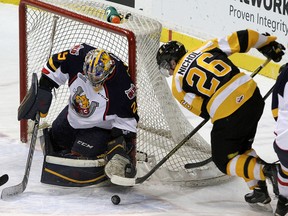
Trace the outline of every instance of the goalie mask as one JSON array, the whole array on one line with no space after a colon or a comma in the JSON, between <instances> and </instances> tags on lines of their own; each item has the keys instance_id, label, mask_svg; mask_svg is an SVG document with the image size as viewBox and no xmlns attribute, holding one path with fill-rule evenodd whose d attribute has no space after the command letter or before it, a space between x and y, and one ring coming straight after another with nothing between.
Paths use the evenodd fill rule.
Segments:
<instances>
[{"instance_id":1,"label":"goalie mask","mask_svg":"<svg viewBox=\"0 0 288 216\"><path fill-rule=\"evenodd\" d=\"M88 52L85 58L85 61L83 65L83 70L84 74L90 82L91 83L93 87L97 87L102 84L113 71L115 67L114 61L112 60L110 56L106 51L97 49L95 49Z\"/></svg>"},{"instance_id":2,"label":"goalie mask","mask_svg":"<svg viewBox=\"0 0 288 216\"><path fill-rule=\"evenodd\" d=\"M157 55L156 57L158 66L160 71L164 76L169 77L169 70L171 69L171 65L170 61L173 60L177 63L186 53L187 52L184 45L181 43L177 41L169 41L161 46L158 50Z\"/></svg>"}]
</instances>

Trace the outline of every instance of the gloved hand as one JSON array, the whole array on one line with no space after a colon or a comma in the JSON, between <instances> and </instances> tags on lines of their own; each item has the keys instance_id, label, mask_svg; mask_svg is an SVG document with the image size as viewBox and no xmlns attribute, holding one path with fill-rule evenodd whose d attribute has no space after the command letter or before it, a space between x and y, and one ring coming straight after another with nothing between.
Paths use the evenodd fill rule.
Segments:
<instances>
[{"instance_id":1,"label":"gloved hand","mask_svg":"<svg viewBox=\"0 0 288 216\"><path fill-rule=\"evenodd\" d=\"M281 61L282 57L285 53L282 51L286 49L285 48L282 44L277 42L278 41L273 41L268 44L260 48L258 48L258 51L262 53L265 57L270 58L275 62L277 62Z\"/></svg>"},{"instance_id":2,"label":"gloved hand","mask_svg":"<svg viewBox=\"0 0 288 216\"><path fill-rule=\"evenodd\" d=\"M37 109L40 113L40 117L43 118L47 116L49 109L51 105L52 99L52 94L50 90L44 89L40 87L38 89L38 94L37 96L35 105L37 106Z\"/></svg>"},{"instance_id":3,"label":"gloved hand","mask_svg":"<svg viewBox=\"0 0 288 216\"><path fill-rule=\"evenodd\" d=\"M18 109L18 120L27 119L35 120L36 114L39 110L40 114L40 117L45 117L47 114L51 104L52 98L51 90L46 88L38 87L38 83L34 83L30 88L24 99L22 101Z\"/></svg>"}]
</instances>

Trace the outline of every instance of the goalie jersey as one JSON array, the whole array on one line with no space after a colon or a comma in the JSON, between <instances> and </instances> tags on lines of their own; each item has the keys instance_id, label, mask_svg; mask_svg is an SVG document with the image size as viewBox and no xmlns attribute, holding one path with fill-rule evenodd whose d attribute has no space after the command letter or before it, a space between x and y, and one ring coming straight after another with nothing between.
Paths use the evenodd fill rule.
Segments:
<instances>
[{"instance_id":1,"label":"goalie jersey","mask_svg":"<svg viewBox=\"0 0 288 216\"><path fill-rule=\"evenodd\" d=\"M272 112L274 119L278 121L277 122L275 130L276 138L275 137L275 142L279 148L283 150L288 151L287 141L288 139L288 85L288 64L286 64L282 66L282 71L280 68L280 73L278 77L277 78L275 85L273 89L272 98ZM283 156L287 157L286 155Z\"/></svg>"},{"instance_id":2,"label":"goalie jersey","mask_svg":"<svg viewBox=\"0 0 288 216\"><path fill-rule=\"evenodd\" d=\"M235 32L225 38L209 40L197 49L189 51L186 54L178 63L174 71L172 83L172 92L176 99L186 108L195 114L204 118L211 118L212 123L217 120L229 116L247 101L253 94L257 86L252 78L239 70L227 57L235 53L243 53L247 52L252 48L258 48L268 44L272 41L276 40L276 37L262 35L255 31L251 30L244 30Z\"/></svg>"},{"instance_id":3,"label":"goalie jersey","mask_svg":"<svg viewBox=\"0 0 288 216\"><path fill-rule=\"evenodd\" d=\"M87 53L91 50L96 48L86 44L80 44L69 50L67 50L54 54L44 66L42 70L42 74L50 79L55 83L56 87L63 85L67 82L70 92L70 96L68 104L68 114L67 118L71 126L76 129L90 128L96 126L100 128L107 129L118 128L136 133L136 128L139 118L137 113L136 94L136 87L130 77L127 66L119 59L111 53L108 54L115 63L115 68L103 84L103 88L98 91L95 90L83 73L83 64Z\"/></svg>"}]
</instances>

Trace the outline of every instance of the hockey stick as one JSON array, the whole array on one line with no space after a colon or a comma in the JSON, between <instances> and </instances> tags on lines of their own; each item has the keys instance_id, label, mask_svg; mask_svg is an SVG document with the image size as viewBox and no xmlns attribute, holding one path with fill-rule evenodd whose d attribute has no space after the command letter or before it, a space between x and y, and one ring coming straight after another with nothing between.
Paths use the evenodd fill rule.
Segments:
<instances>
[{"instance_id":1,"label":"hockey stick","mask_svg":"<svg viewBox=\"0 0 288 216\"><path fill-rule=\"evenodd\" d=\"M40 116L39 112L37 112L35 117L31 140L30 143L28 155L26 163L25 172L22 180L19 184L5 188L2 191L1 195L1 199L6 199L24 192L27 186L31 167L34 153L35 149L36 142L39 126L40 120ZM52 30L51 34L49 51L48 60L51 54L54 42L55 32L57 24L59 17L55 16L53 16ZM34 90L35 96L36 97L37 97L38 89L38 79L36 73L32 73L32 81L31 90L33 93L32 89ZM18 112L18 119L19 117L19 110Z\"/></svg>"},{"instance_id":2,"label":"hockey stick","mask_svg":"<svg viewBox=\"0 0 288 216\"><path fill-rule=\"evenodd\" d=\"M126 178L114 175L110 179L113 184L115 184L125 186L133 186L133 185L142 183L146 180L168 160L175 152L179 150L180 147L184 144L196 133L197 133L200 128L206 124L209 120L210 119L204 119L201 123L190 132L184 139L171 150L168 154L151 169L148 173L141 177L135 178Z\"/></svg>"},{"instance_id":3,"label":"hockey stick","mask_svg":"<svg viewBox=\"0 0 288 216\"><path fill-rule=\"evenodd\" d=\"M4 185L9 179L9 176L6 174L5 174L1 176L0 179L0 186Z\"/></svg>"},{"instance_id":4,"label":"hockey stick","mask_svg":"<svg viewBox=\"0 0 288 216\"><path fill-rule=\"evenodd\" d=\"M157 170L177 151L195 134L209 121L209 119L205 119L196 127L179 143L161 160L146 174L144 176L136 178L127 178L114 175L110 179L113 184L115 184L125 186L131 186L142 183L145 181ZM272 59L267 59L264 63L259 66L251 75L251 77L253 77L261 71L271 60ZM196 163L197 165L201 165L202 166L212 161L211 157L204 161Z\"/></svg>"},{"instance_id":5,"label":"hockey stick","mask_svg":"<svg viewBox=\"0 0 288 216\"><path fill-rule=\"evenodd\" d=\"M39 125L40 117L39 113L37 113L36 116L33 129L32 136L29 149L28 157L26 163L25 173L21 183L18 184L13 186L8 187L3 189L1 195L1 199L5 199L4 200L8 198L16 195L22 193L26 189L30 172L33 156L35 149L36 142Z\"/></svg>"}]
</instances>

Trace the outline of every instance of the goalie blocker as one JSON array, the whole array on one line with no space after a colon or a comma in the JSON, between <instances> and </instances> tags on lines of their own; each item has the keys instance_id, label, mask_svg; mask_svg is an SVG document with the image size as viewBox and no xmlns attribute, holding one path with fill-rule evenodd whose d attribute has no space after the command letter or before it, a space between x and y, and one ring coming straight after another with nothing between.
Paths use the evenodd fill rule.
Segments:
<instances>
[{"instance_id":1,"label":"goalie blocker","mask_svg":"<svg viewBox=\"0 0 288 216\"><path fill-rule=\"evenodd\" d=\"M22 101L18 109L18 120L28 119L35 120L36 114L39 110L41 118L46 116L50 106L51 105L52 97L51 89L47 89L39 88L38 82L38 78L36 73L32 73L32 82L29 90Z\"/></svg>"}]
</instances>

